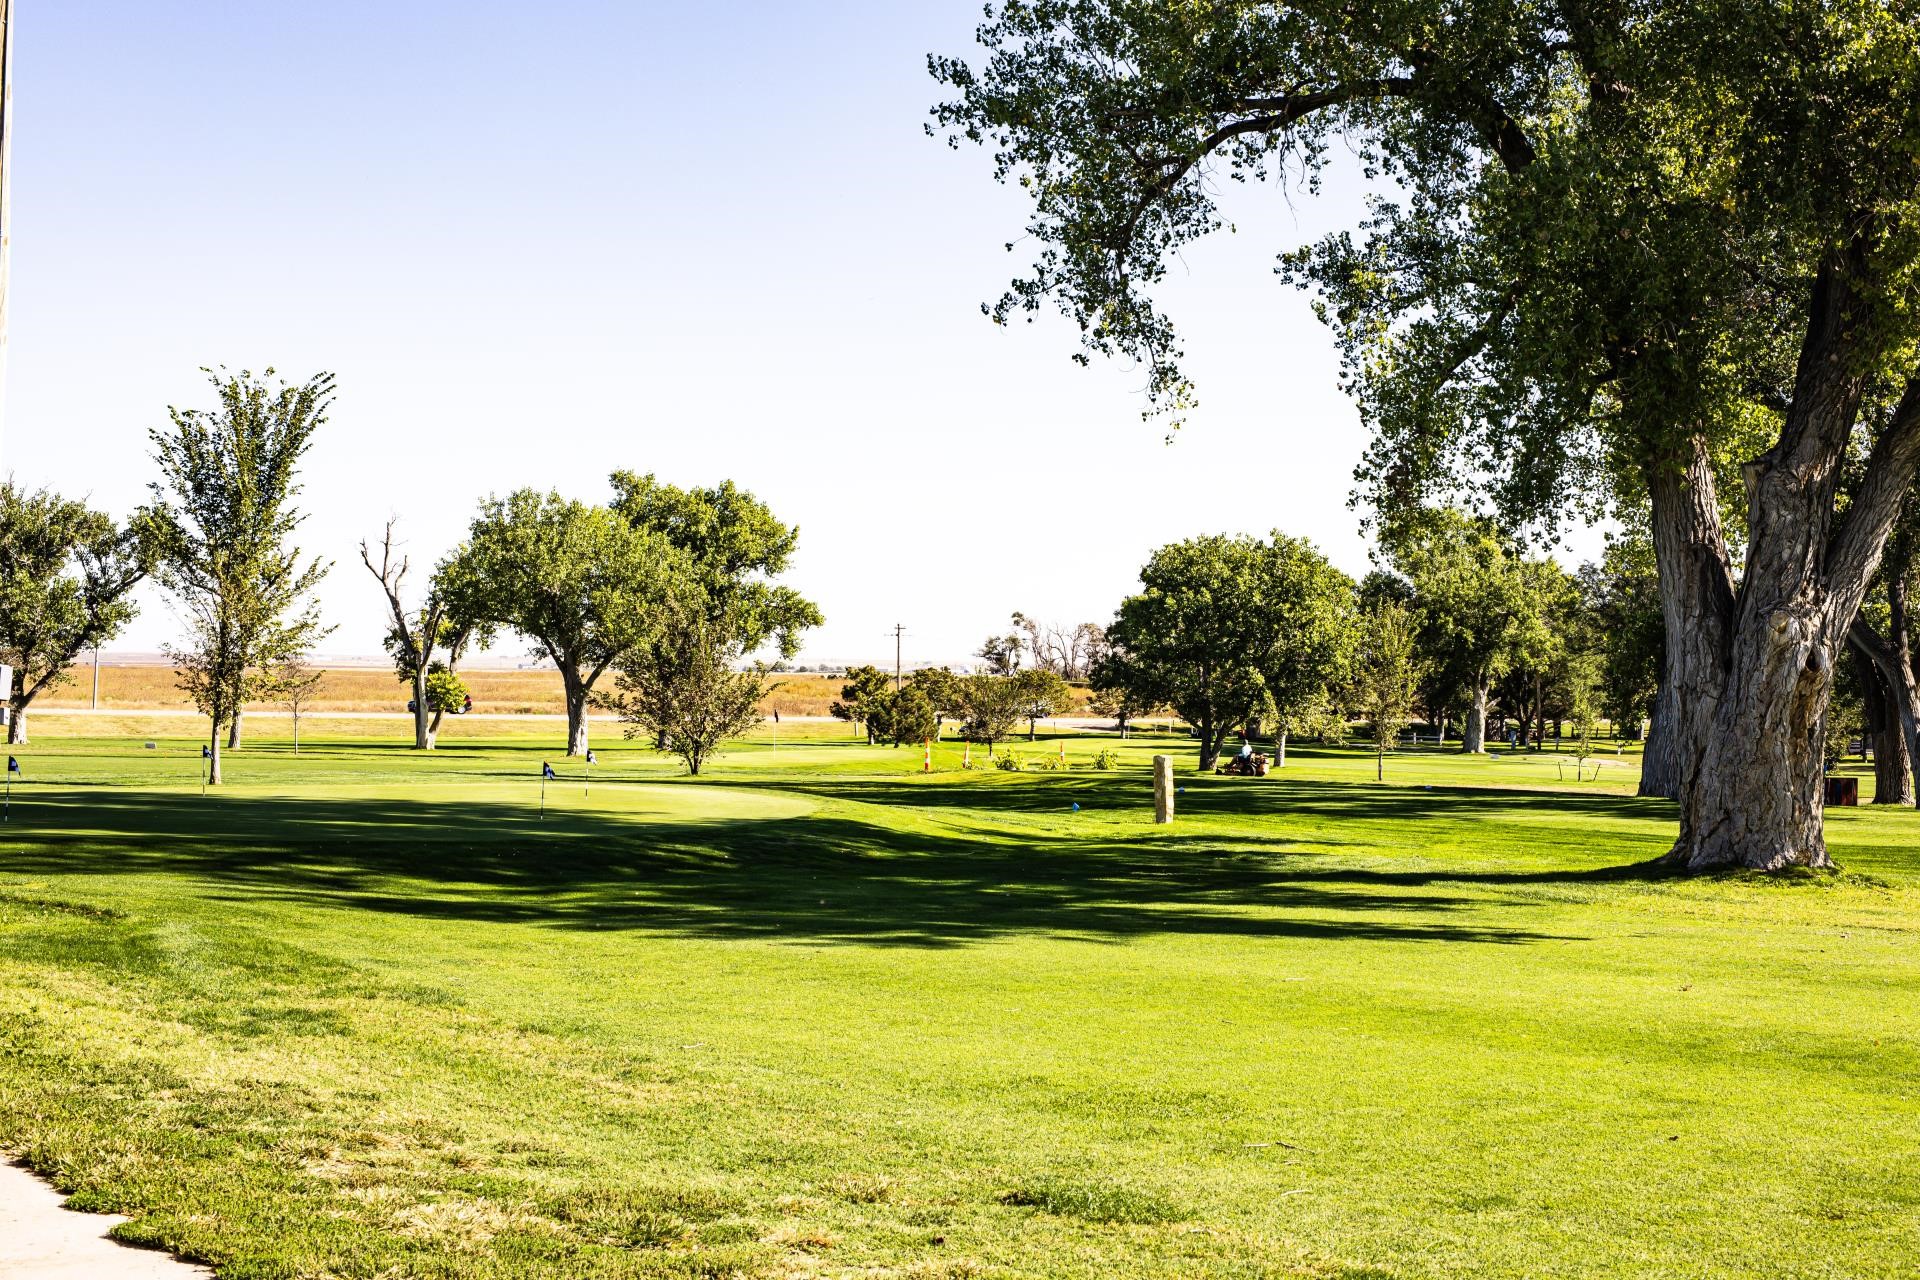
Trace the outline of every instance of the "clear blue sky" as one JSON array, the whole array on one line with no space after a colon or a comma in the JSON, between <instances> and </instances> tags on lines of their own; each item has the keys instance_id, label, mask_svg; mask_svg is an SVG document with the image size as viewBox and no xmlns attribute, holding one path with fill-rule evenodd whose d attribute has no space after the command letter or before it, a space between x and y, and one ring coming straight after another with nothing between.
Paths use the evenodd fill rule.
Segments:
<instances>
[{"instance_id":1,"label":"clear blue sky","mask_svg":"<svg viewBox=\"0 0 1920 1280\"><path fill-rule=\"evenodd\" d=\"M530 484L598 498L613 467L651 470L680 485L737 479L803 529L794 581L829 617L806 651L825 660L891 657L890 625L908 625L908 659L961 660L1014 609L1061 620L1106 619L1154 545L1200 532L1283 530L1312 537L1350 571L1367 565L1346 496L1364 436L1337 387L1330 337L1271 271L1274 254L1355 215L1357 192L1313 202L1269 188L1234 206L1238 230L1192 251L1166 294L1186 332L1204 403L1175 445L1142 417L1138 370L1073 365L1074 335L1059 321L1000 332L978 313L1016 268L1023 202L991 181L987 156L926 139L927 52L971 49L975 0L706 6L590 0L159 5L121 0L17 0L14 288L4 467L26 485L49 484L122 512L144 496L148 431L172 405L206 402L200 365L337 372L342 394L307 472L305 544L338 562L323 592L336 654L378 652L382 601L353 551L393 513L422 568L457 538L480 495ZM177 625L155 595L121 649L154 649Z\"/></svg>"}]
</instances>

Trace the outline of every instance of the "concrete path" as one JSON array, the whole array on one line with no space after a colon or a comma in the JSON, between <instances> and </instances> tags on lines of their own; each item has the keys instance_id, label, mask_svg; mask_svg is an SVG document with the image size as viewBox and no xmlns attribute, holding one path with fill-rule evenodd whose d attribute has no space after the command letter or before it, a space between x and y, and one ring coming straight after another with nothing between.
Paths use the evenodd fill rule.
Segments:
<instances>
[{"instance_id":1,"label":"concrete path","mask_svg":"<svg viewBox=\"0 0 1920 1280\"><path fill-rule=\"evenodd\" d=\"M211 1277L213 1273L158 1252L125 1246L108 1238L106 1232L125 1218L114 1215L77 1213L61 1208L63 1197L34 1174L10 1162L0 1161L0 1276L8 1280L182 1280Z\"/></svg>"}]
</instances>

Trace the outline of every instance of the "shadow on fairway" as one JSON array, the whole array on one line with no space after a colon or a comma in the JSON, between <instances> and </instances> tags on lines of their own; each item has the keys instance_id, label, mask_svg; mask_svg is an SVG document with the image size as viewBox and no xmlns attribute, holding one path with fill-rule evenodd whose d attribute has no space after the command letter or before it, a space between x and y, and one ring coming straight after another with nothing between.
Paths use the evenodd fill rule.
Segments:
<instances>
[{"instance_id":1,"label":"shadow on fairway","mask_svg":"<svg viewBox=\"0 0 1920 1280\"><path fill-rule=\"evenodd\" d=\"M1138 774L1024 778L1025 786L981 786L849 777L758 788L876 806L872 820L848 808L795 817L691 821L565 811L540 822L521 805L374 797L329 799L248 795L243 801L114 788L42 794L3 869L31 874L178 873L223 886L236 897L270 897L422 917L726 937L944 947L1023 932L1109 941L1151 934L1497 943L1553 941L1552 935L1487 925L1490 900L1475 887L1591 881L1658 874L1649 868L1496 872L1396 871L1329 866L1320 852L1337 842L1248 835L1024 836L935 821L888 823L886 808L1057 814L1075 799L1092 808L1138 807ZM1250 785L1196 778L1183 799L1189 813L1255 817L1285 813L1328 819L1408 818L1470 822L1502 807L1555 808L1576 823L1583 812L1663 814L1659 806L1610 798L1515 792L1395 791L1355 784ZM730 789L748 783L706 782L687 785Z\"/></svg>"}]
</instances>

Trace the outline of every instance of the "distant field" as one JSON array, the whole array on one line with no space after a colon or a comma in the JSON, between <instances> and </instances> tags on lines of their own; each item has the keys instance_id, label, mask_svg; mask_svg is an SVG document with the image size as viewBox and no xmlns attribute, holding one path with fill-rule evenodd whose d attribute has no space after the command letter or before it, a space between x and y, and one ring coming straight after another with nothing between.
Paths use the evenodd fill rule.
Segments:
<instances>
[{"instance_id":1,"label":"distant field","mask_svg":"<svg viewBox=\"0 0 1920 1280\"><path fill-rule=\"evenodd\" d=\"M461 675L473 693L476 710L500 714L557 714L565 712L561 680L553 669L463 671ZM388 669L344 668L326 670L312 709L333 712L404 711L409 694ZM185 709L191 706L178 688L172 668L144 664L140 666L102 666L99 703L103 710L128 711ZM815 675L778 675L771 678L772 692L762 703L763 712L793 716L827 715L844 682L841 678ZM89 707L92 702L92 667L74 667L70 682L37 700L36 707L69 708ZM254 705L270 709L277 704L266 703Z\"/></svg>"}]
</instances>

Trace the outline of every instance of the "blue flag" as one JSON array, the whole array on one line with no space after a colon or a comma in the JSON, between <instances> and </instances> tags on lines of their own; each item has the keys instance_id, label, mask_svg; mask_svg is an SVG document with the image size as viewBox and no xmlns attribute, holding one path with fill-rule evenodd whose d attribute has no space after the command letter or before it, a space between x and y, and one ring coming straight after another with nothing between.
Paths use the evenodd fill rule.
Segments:
<instances>
[{"instance_id":1,"label":"blue flag","mask_svg":"<svg viewBox=\"0 0 1920 1280\"><path fill-rule=\"evenodd\" d=\"M210 745L203 744L201 749L202 759L210 759L212 755L212 750Z\"/></svg>"},{"instance_id":2,"label":"blue flag","mask_svg":"<svg viewBox=\"0 0 1920 1280\"><path fill-rule=\"evenodd\" d=\"M585 760L588 765L592 765L597 763L597 758L590 748L586 753Z\"/></svg>"},{"instance_id":3,"label":"blue flag","mask_svg":"<svg viewBox=\"0 0 1920 1280\"><path fill-rule=\"evenodd\" d=\"M543 775L543 779L554 779L557 777L550 763L543 762L542 767Z\"/></svg>"},{"instance_id":4,"label":"blue flag","mask_svg":"<svg viewBox=\"0 0 1920 1280\"><path fill-rule=\"evenodd\" d=\"M9 755L7 762L7 770L9 774L18 774L23 772L17 758Z\"/></svg>"}]
</instances>

